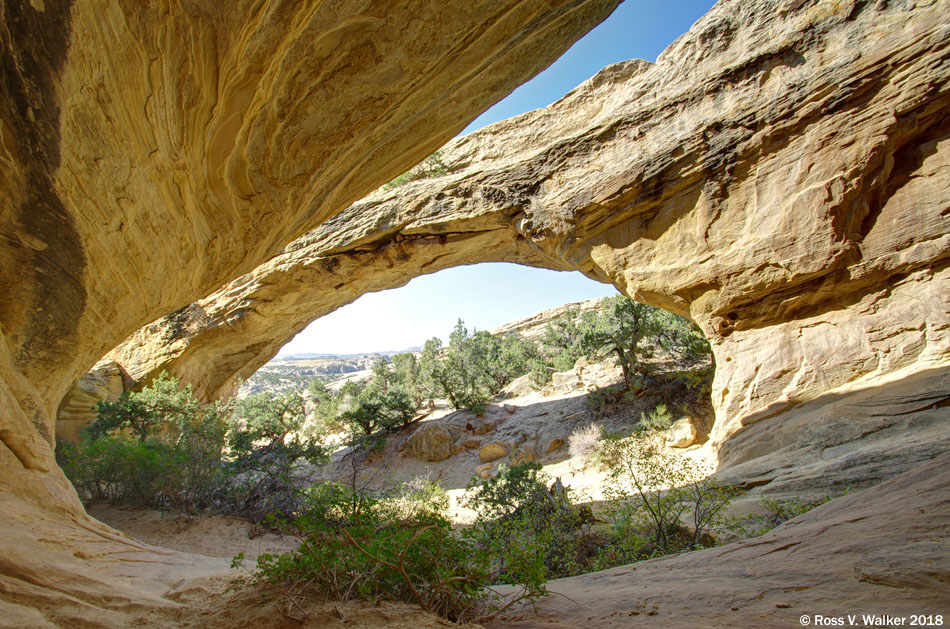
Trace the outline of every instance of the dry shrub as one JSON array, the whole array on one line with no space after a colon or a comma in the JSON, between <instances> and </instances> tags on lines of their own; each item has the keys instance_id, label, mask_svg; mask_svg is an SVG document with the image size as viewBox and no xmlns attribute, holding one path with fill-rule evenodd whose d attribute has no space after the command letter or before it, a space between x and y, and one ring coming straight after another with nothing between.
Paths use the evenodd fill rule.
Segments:
<instances>
[{"instance_id":1,"label":"dry shrub","mask_svg":"<svg viewBox=\"0 0 950 629\"><path fill-rule=\"evenodd\" d=\"M569 447L569 452L572 458L579 457L589 457L597 448L600 442L603 438L603 429L599 424L591 423L583 427L573 430L568 439Z\"/></svg>"}]
</instances>

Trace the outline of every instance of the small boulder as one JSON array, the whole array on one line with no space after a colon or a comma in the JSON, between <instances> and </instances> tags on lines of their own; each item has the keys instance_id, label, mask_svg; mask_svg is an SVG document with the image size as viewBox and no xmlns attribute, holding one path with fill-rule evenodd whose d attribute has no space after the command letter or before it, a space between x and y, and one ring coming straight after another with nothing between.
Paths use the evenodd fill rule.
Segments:
<instances>
[{"instance_id":1,"label":"small boulder","mask_svg":"<svg viewBox=\"0 0 950 629\"><path fill-rule=\"evenodd\" d=\"M403 453L409 456L426 461L441 461L447 459L453 454L452 445L458 439L458 434L443 424L427 423L416 430L406 441Z\"/></svg>"},{"instance_id":2,"label":"small boulder","mask_svg":"<svg viewBox=\"0 0 950 629\"><path fill-rule=\"evenodd\" d=\"M478 436L484 435L494 430L497 424L490 422L484 422L475 426L471 429L474 434Z\"/></svg>"},{"instance_id":3,"label":"small boulder","mask_svg":"<svg viewBox=\"0 0 950 629\"><path fill-rule=\"evenodd\" d=\"M505 443L501 442L492 442L482 447L479 453L479 459L484 463L488 463L496 460L508 455L509 449Z\"/></svg>"},{"instance_id":4,"label":"small boulder","mask_svg":"<svg viewBox=\"0 0 950 629\"><path fill-rule=\"evenodd\" d=\"M676 421L668 430L666 442L669 447L676 448L684 448L694 444L696 439L697 434L696 430L691 421L687 416Z\"/></svg>"},{"instance_id":5,"label":"small boulder","mask_svg":"<svg viewBox=\"0 0 950 629\"><path fill-rule=\"evenodd\" d=\"M491 476L492 464L490 463L486 463L476 467L476 475L480 478L488 478Z\"/></svg>"},{"instance_id":6,"label":"small boulder","mask_svg":"<svg viewBox=\"0 0 950 629\"><path fill-rule=\"evenodd\" d=\"M524 448L518 448L511 454L511 463L514 465L518 465L524 463L537 462L539 457L534 447L528 447Z\"/></svg>"},{"instance_id":7,"label":"small boulder","mask_svg":"<svg viewBox=\"0 0 950 629\"><path fill-rule=\"evenodd\" d=\"M546 454L550 454L558 450L563 447L565 443L564 439L560 438L553 438L549 444L546 450Z\"/></svg>"}]
</instances>

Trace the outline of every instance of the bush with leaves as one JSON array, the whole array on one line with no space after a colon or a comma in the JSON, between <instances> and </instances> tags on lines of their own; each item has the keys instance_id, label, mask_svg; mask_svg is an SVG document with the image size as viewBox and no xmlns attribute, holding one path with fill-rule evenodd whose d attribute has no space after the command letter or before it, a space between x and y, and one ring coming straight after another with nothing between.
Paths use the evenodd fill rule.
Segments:
<instances>
[{"instance_id":1,"label":"bush with leaves","mask_svg":"<svg viewBox=\"0 0 950 629\"><path fill-rule=\"evenodd\" d=\"M416 407L411 398L405 391L394 386L390 387L387 381L377 376L368 385L361 385L351 381L345 383L341 390L340 419L353 435L360 438L374 436L395 428L408 426L414 419Z\"/></svg>"},{"instance_id":2,"label":"bush with leaves","mask_svg":"<svg viewBox=\"0 0 950 629\"><path fill-rule=\"evenodd\" d=\"M542 340L548 362L555 371L571 370L577 359L585 356L597 361L613 356L622 370L626 389L635 390L642 387L643 379L649 372L647 361L660 350L677 359L694 360L710 353L709 345L699 328L682 317L635 301L621 295L604 299L597 311L589 311L580 315L578 309L568 310L564 316L547 324ZM539 381L542 374L541 368L535 365L534 371Z\"/></svg>"},{"instance_id":3,"label":"bush with leaves","mask_svg":"<svg viewBox=\"0 0 950 629\"><path fill-rule=\"evenodd\" d=\"M164 373L140 392L125 393L117 402L100 402L97 419L84 430L79 443L62 443L58 455L63 470L82 496L89 499L192 512L211 507L225 478L221 463L227 429L227 407L219 404L203 405L195 399L190 387L179 388L176 380Z\"/></svg>"},{"instance_id":4,"label":"bush with leaves","mask_svg":"<svg viewBox=\"0 0 950 629\"><path fill-rule=\"evenodd\" d=\"M584 332L579 308L573 307L567 309L564 315L548 322L541 338L541 344L549 358L550 363L554 371L564 372L572 369L577 360L587 355L587 349L584 342Z\"/></svg>"},{"instance_id":5,"label":"bush with leaves","mask_svg":"<svg viewBox=\"0 0 950 629\"><path fill-rule=\"evenodd\" d=\"M140 392L127 393L118 402L101 404L98 419L85 430L80 443L60 445L59 460L67 476L85 499L99 500L191 512L207 510L239 515L259 523L268 512L291 513L297 508L297 461L323 462L325 456L314 435L301 434L305 413L300 393L250 396L235 404L202 404L195 399L190 387L179 387L177 380L163 373Z\"/></svg>"},{"instance_id":6,"label":"bush with leaves","mask_svg":"<svg viewBox=\"0 0 950 629\"><path fill-rule=\"evenodd\" d=\"M383 186L384 190L391 190L407 184L412 181L437 177L447 174L450 170L443 160L443 155L441 149L436 151L424 159L421 163L399 176L395 178Z\"/></svg>"},{"instance_id":7,"label":"bush with leaves","mask_svg":"<svg viewBox=\"0 0 950 629\"><path fill-rule=\"evenodd\" d=\"M228 475L228 483L222 489L222 500L218 510L247 518L254 522L261 522L272 512L288 517L298 509L301 499L299 487L303 484L303 475L297 463L304 460L315 465L326 461L326 454L313 433L304 433L306 410L302 394L296 391L277 395L265 393L245 397L235 403L232 429L229 433L229 454L223 465Z\"/></svg>"},{"instance_id":8,"label":"bush with leaves","mask_svg":"<svg viewBox=\"0 0 950 629\"><path fill-rule=\"evenodd\" d=\"M464 534L489 558L493 583L524 583L537 592L543 592L546 580L586 572L597 542L589 527L594 520L588 507L579 507L572 504L567 489L557 480L548 486L549 481L537 463L523 463L509 467L502 466L495 477L481 480L473 478L464 505L476 511L476 521Z\"/></svg>"},{"instance_id":9,"label":"bush with leaves","mask_svg":"<svg viewBox=\"0 0 950 629\"><path fill-rule=\"evenodd\" d=\"M288 614L302 620L307 616L299 597L320 594L338 600L390 600L416 603L425 610L458 622L477 622L489 618L507 606L531 596L527 591L507 597L492 596L485 588L488 573L486 558L467 541L453 534L442 508L447 502L429 503L423 501L434 494L431 485L411 483L403 488L405 493L383 500L368 494L356 495L340 484L328 484L314 489L310 494L311 500L294 521L281 524L282 529L297 536L301 543L297 551L281 555L262 554L248 577L236 581L238 586L272 588L283 595L289 609ZM238 555L231 566L242 566L243 556Z\"/></svg>"},{"instance_id":10,"label":"bush with leaves","mask_svg":"<svg viewBox=\"0 0 950 629\"><path fill-rule=\"evenodd\" d=\"M807 512L840 496L851 492L850 485L838 494L825 494L819 500L811 501L804 501L797 499L782 499L762 497L759 502L760 510L741 517L733 517L726 522L725 527L744 537L756 537L762 535L783 523Z\"/></svg>"},{"instance_id":11,"label":"bush with leaves","mask_svg":"<svg viewBox=\"0 0 950 629\"><path fill-rule=\"evenodd\" d=\"M313 378L310 382L307 389L311 405L310 413L314 432L320 434L326 434L343 431L344 426L340 418L339 402L341 398L334 392L329 390L321 379Z\"/></svg>"},{"instance_id":12,"label":"bush with leaves","mask_svg":"<svg viewBox=\"0 0 950 629\"><path fill-rule=\"evenodd\" d=\"M646 430L666 430L672 425L673 421L672 416L669 411L666 404L660 403L648 414L641 411L640 422L640 426Z\"/></svg>"},{"instance_id":13,"label":"bush with leaves","mask_svg":"<svg viewBox=\"0 0 950 629\"><path fill-rule=\"evenodd\" d=\"M177 380L166 372L162 372L147 386L140 392L124 392L116 402L101 401L97 402L97 418L82 430L85 436L94 439L118 431L124 431L134 433L142 443L158 431L172 429L185 423L189 423L205 411L201 403L195 399L190 385L180 388Z\"/></svg>"},{"instance_id":14,"label":"bush with leaves","mask_svg":"<svg viewBox=\"0 0 950 629\"><path fill-rule=\"evenodd\" d=\"M734 493L712 480L701 466L689 459L666 452L652 437L636 434L629 437L606 439L599 458L607 472L606 495L609 499L606 510L610 519L611 533L616 542L605 551L613 556L612 561L630 561L701 547L710 529L719 524L721 515ZM692 529L684 525L684 518L691 523Z\"/></svg>"},{"instance_id":15,"label":"bush with leaves","mask_svg":"<svg viewBox=\"0 0 950 629\"><path fill-rule=\"evenodd\" d=\"M426 397L426 390L423 384L419 361L413 353L409 352L393 355L391 363L391 386L407 395L415 408L421 407Z\"/></svg>"},{"instance_id":16,"label":"bush with leaves","mask_svg":"<svg viewBox=\"0 0 950 629\"><path fill-rule=\"evenodd\" d=\"M634 388L634 376L638 374L643 375L647 372L645 360L653 356L656 346L654 342L661 330L661 320L658 309L634 301L621 295L611 298L605 299L597 313L585 317L582 323L583 345L592 359L601 360L609 356L614 356L622 370L625 383L628 389Z\"/></svg>"},{"instance_id":17,"label":"bush with leaves","mask_svg":"<svg viewBox=\"0 0 950 629\"><path fill-rule=\"evenodd\" d=\"M535 344L510 335L500 338L483 331L470 333L460 318L451 334L449 347L441 351L441 341L435 337L426 342L420 362L421 379L430 392L430 397L445 396L455 409L468 408L480 411L488 400L508 383L527 372L532 364L540 361L540 354Z\"/></svg>"}]
</instances>

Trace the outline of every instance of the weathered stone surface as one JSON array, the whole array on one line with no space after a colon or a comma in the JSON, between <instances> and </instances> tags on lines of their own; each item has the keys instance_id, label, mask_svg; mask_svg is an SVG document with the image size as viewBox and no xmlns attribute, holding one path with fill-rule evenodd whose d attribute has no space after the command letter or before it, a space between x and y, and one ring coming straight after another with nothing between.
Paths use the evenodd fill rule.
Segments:
<instances>
[{"instance_id":1,"label":"weathered stone surface","mask_svg":"<svg viewBox=\"0 0 950 629\"><path fill-rule=\"evenodd\" d=\"M198 312L213 323L195 328L205 335L174 355L175 368L209 397L228 391L232 378L259 366L310 319L352 299L367 286L399 285L411 277L457 263L502 260L582 271L644 301L690 316L710 337L718 363L713 393L718 418L710 438L720 445L745 423L758 421L858 378L875 378L910 364L924 368L950 360L950 294L946 267L950 251L950 137L943 122L950 109L948 35L938 2L908 8L895 3L758 1L721 3L652 64L634 61L611 66L555 104L455 140L442 151L450 172L443 177L373 194L295 244L268 265L199 304ZM153 360L143 373L160 367Z\"/></svg>"},{"instance_id":2,"label":"weathered stone surface","mask_svg":"<svg viewBox=\"0 0 950 629\"><path fill-rule=\"evenodd\" d=\"M537 451L534 446L529 446L525 447L518 447L511 453L511 462L513 465L517 465L525 463L532 463L537 462L540 458Z\"/></svg>"},{"instance_id":3,"label":"weathered stone surface","mask_svg":"<svg viewBox=\"0 0 950 629\"><path fill-rule=\"evenodd\" d=\"M552 61L615 6L616 0L511 0L456 3L386 3L265 0L261 2L48 0L0 4L0 231L0 468L3 480L0 505L8 523L39 521L36 511L50 510L66 530L87 519L75 494L55 464L53 453L55 411L70 387L98 359L144 324L195 301L267 260L287 244L435 150L481 112ZM32 589L17 600L38 596L51 607L69 599L53 622L77 626L71 610L141 596L127 586L90 588L23 566L49 561L68 574L69 569L26 532L4 526L2 590L9 593L18 574ZM171 353L185 328L172 326L167 335ZM99 624L118 626L132 624L113 617ZM105 543L89 557L109 558ZM39 594L49 584L58 594ZM181 312L170 319L185 324Z\"/></svg>"},{"instance_id":4,"label":"weathered stone surface","mask_svg":"<svg viewBox=\"0 0 950 629\"><path fill-rule=\"evenodd\" d=\"M475 423L469 422L466 425L466 429L478 436L482 436L494 431L497 423L493 422L484 421Z\"/></svg>"},{"instance_id":5,"label":"weathered stone surface","mask_svg":"<svg viewBox=\"0 0 950 629\"><path fill-rule=\"evenodd\" d=\"M483 446L479 451L479 459L484 463L488 463L507 456L509 452L508 446L502 442L492 442Z\"/></svg>"},{"instance_id":6,"label":"weathered stone surface","mask_svg":"<svg viewBox=\"0 0 950 629\"><path fill-rule=\"evenodd\" d=\"M492 471L493 465L490 463L485 463L477 466L476 469L476 475L480 478L486 479L492 477Z\"/></svg>"},{"instance_id":7,"label":"weathered stone surface","mask_svg":"<svg viewBox=\"0 0 950 629\"><path fill-rule=\"evenodd\" d=\"M825 494L839 493L848 487L855 489L866 488L905 472L950 450L950 366L920 371L912 365L885 378L850 383L766 421L745 425L726 442L719 454L725 469L717 475L725 483L747 488L752 499L757 501L759 494L769 498L806 500L818 500Z\"/></svg>"},{"instance_id":8,"label":"weathered stone surface","mask_svg":"<svg viewBox=\"0 0 950 629\"><path fill-rule=\"evenodd\" d=\"M453 444L458 440L458 432L451 427L438 423L426 423L418 428L406 441L403 451L406 455L428 461L442 461L453 455Z\"/></svg>"},{"instance_id":9,"label":"weathered stone surface","mask_svg":"<svg viewBox=\"0 0 950 629\"><path fill-rule=\"evenodd\" d=\"M458 139L443 151L451 173L358 202L261 268L281 247L436 148L488 104L549 60L606 9L601 3L511 2L494 11L479 2L375 8L386 15L356 14L357 4L275 3L110 3L79 2L3 3L0 94L0 225L0 286L0 463L4 512L2 586L20 601L39 597L67 625L99 603L125 597L146 607L162 605L161 584L180 579L183 561L169 559L169 572L133 593L98 568L111 562L106 529L90 528L70 538L77 552L50 556L49 543L85 521L75 494L55 467L52 455L53 413L67 390L88 366L141 325L179 307L155 332L166 337L162 356L141 370L168 367L209 397L225 392L311 319L371 291L455 264L502 260L582 271L642 300L691 316L711 338L717 358L714 443L722 446L724 463L745 437L781 424L783 412L861 379L869 386L889 375L950 362L950 175L950 43L945 2L867 2L856 0L734 0L721 2L653 64L632 61L610 67L556 104ZM906 511L885 496L887 518ZM244 271L250 273L212 296L200 299Z\"/></svg>"},{"instance_id":10,"label":"weathered stone surface","mask_svg":"<svg viewBox=\"0 0 950 629\"><path fill-rule=\"evenodd\" d=\"M688 417L684 417L673 423L668 430L666 440L666 445L673 448L684 448L694 444L697 434L696 428Z\"/></svg>"},{"instance_id":11,"label":"weathered stone surface","mask_svg":"<svg viewBox=\"0 0 950 629\"><path fill-rule=\"evenodd\" d=\"M56 426L56 440L77 441L83 428L95 419L97 404L101 401L116 401L126 388L121 368L115 361L105 360L99 362L76 383L67 393L57 411Z\"/></svg>"},{"instance_id":12,"label":"weathered stone surface","mask_svg":"<svg viewBox=\"0 0 950 629\"><path fill-rule=\"evenodd\" d=\"M572 310L576 310L579 315L585 312L597 310L604 298L596 298L584 301L568 303L552 308L541 311L533 315L506 323L492 330L491 333L495 335L505 335L512 334L525 339L540 341L544 333L548 322L554 319L562 317Z\"/></svg>"}]
</instances>

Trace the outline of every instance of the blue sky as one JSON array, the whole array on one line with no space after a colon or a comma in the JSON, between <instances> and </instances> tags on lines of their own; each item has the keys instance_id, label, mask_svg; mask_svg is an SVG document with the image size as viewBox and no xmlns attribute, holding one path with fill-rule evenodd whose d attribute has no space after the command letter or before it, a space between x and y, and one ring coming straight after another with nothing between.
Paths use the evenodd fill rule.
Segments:
<instances>
[{"instance_id":1,"label":"blue sky","mask_svg":"<svg viewBox=\"0 0 950 629\"><path fill-rule=\"evenodd\" d=\"M397 350L420 345L429 337L436 336L447 342L449 332L458 318L462 318L469 329L490 329L511 320L531 315L541 310L569 302L616 294L612 286L597 283L577 273L553 272L509 264L494 263L453 268L415 279L402 288L365 295L355 302L313 322L280 351L280 355L299 353L362 353ZM549 105L605 66L618 61L635 58L653 60L671 43L713 6L714 0L626 0L609 18L579 41L554 64L480 116L466 129L466 133L496 121Z\"/></svg>"}]
</instances>

